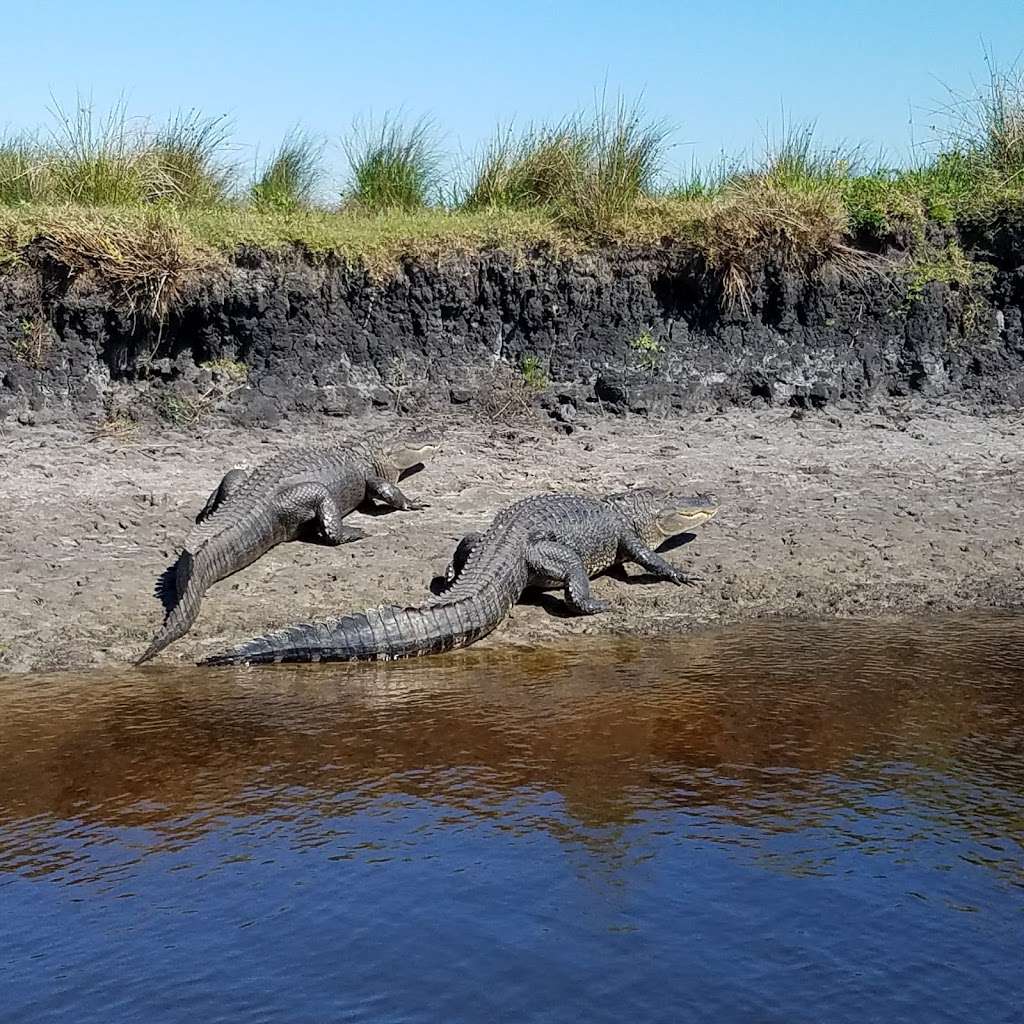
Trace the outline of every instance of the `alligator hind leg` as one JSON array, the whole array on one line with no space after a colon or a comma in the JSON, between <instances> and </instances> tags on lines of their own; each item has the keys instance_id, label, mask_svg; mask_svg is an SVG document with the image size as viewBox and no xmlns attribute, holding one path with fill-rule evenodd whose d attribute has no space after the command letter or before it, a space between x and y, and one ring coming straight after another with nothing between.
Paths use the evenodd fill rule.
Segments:
<instances>
[{"instance_id":1,"label":"alligator hind leg","mask_svg":"<svg viewBox=\"0 0 1024 1024\"><path fill-rule=\"evenodd\" d=\"M370 477L367 482L367 497L376 499L398 510L421 510L429 507L428 503L408 498L397 485L378 477Z\"/></svg>"},{"instance_id":2,"label":"alligator hind leg","mask_svg":"<svg viewBox=\"0 0 1024 1024\"><path fill-rule=\"evenodd\" d=\"M621 544L621 553L625 560L633 561L660 579L679 585L695 586L704 579L700 575L679 570L661 556L649 548L638 538L629 538Z\"/></svg>"},{"instance_id":3,"label":"alligator hind leg","mask_svg":"<svg viewBox=\"0 0 1024 1024\"><path fill-rule=\"evenodd\" d=\"M475 531L464 536L458 545L449 564L444 573L444 578L447 585L452 586L458 579L476 546L482 538L482 534Z\"/></svg>"},{"instance_id":4,"label":"alligator hind leg","mask_svg":"<svg viewBox=\"0 0 1024 1024\"><path fill-rule=\"evenodd\" d=\"M225 474L217 488L212 492L203 508L196 517L196 523L200 523L211 516L248 478L248 474L244 469L236 467L230 470Z\"/></svg>"},{"instance_id":5,"label":"alligator hind leg","mask_svg":"<svg viewBox=\"0 0 1024 1024\"><path fill-rule=\"evenodd\" d=\"M578 554L570 547L551 541L540 541L531 545L527 553L527 559L532 575L542 580L556 580L564 583L566 601L570 608L580 614L590 615L605 611L611 603L591 597L588 574Z\"/></svg>"}]
</instances>

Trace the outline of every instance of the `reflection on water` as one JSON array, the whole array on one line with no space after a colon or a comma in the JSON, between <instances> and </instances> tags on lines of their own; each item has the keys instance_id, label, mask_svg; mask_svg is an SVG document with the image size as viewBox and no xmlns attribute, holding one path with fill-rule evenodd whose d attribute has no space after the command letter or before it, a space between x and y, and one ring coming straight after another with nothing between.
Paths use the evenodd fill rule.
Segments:
<instances>
[{"instance_id":1,"label":"reflection on water","mask_svg":"<svg viewBox=\"0 0 1024 1024\"><path fill-rule=\"evenodd\" d=\"M1009 616L922 624L770 626L676 640L580 645L560 652L501 650L387 666L336 666L0 680L0 978L0 1020L224 1019L365 1020L1019 1020L1024 986L1024 623Z\"/></svg>"}]
</instances>

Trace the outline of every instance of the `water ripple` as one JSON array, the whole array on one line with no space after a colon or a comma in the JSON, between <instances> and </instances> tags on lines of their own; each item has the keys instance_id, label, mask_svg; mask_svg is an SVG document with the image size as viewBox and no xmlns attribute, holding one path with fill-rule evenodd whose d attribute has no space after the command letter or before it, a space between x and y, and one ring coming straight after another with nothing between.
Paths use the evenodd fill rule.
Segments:
<instances>
[{"instance_id":1,"label":"water ripple","mask_svg":"<svg viewBox=\"0 0 1024 1024\"><path fill-rule=\"evenodd\" d=\"M1024 623L1011 615L988 618L796 627L777 624L662 641L580 644L570 651L493 650L405 665L210 672L178 671L0 680L0 893L5 917L0 952L5 994L0 1021L57 1019L266 1020L384 1019L909 1021L1012 1020L1024 1001L1019 955L1024 936Z\"/></svg>"}]
</instances>

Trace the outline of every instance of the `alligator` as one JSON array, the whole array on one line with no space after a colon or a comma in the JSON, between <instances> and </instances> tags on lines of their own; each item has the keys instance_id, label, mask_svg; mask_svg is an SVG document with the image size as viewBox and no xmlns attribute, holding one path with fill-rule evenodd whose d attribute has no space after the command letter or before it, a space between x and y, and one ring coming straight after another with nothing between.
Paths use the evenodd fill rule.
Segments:
<instances>
[{"instance_id":1,"label":"alligator","mask_svg":"<svg viewBox=\"0 0 1024 1024\"><path fill-rule=\"evenodd\" d=\"M399 479L421 465L436 448L420 439L389 447L372 443L351 447L335 445L286 449L249 473L239 467L229 471L207 500L176 562L157 586L168 610L163 625L136 664L146 662L187 632L197 617L207 588L249 565L279 543L299 539L335 546L365 538L363 531L346 526L341 520L364 502L375 499L397 510L426 509L426 503L409 499L397 486Z\"/></svg>"},{"instance_id":2,"label":"alligator","mask_svg":"<svg viewBox=\"0 0 1024 1024\"><path fill-rule=\"evenodd\" d=\"M450 588L430 602L417 607L384 606L325 622L295 625L246 642L199 662L204 666L290 662L389 660L441 653L468 646L494 630L528 588L563 589L568 607L580 616L606 611L610 603L592 597L588 579L616 565L633 561L663 581L694 586L702 577L678 570L653 549L669 538L691 530L715 516L718 507L703 498L679 497L668 491L644 488L598 498L564 494L528 497L500 511L484 534L468 534L458 545L449 570Z\"/></svg>"}]
</instances>

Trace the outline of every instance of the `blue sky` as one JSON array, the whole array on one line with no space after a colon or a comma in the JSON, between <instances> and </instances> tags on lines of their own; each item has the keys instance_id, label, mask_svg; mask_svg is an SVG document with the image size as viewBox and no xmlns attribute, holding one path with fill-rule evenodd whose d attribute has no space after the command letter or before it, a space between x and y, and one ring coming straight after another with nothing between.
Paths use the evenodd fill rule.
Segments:
<instances>
[{"instance_id":1,"label":"blue sky","mask_svg":"<svg viewBox=\"0 0 1024 1024\"><path fill-rule=\"evenodd\" d=\"M52 96L68 107L83 93L103 108L123 93L132 114L162 117L182 107L231 116L238 160L245 166L270 149L296 121L328 138L327 161L338 170L345 163L337 141L356 116L401 107L411 115L432 114L442 129L444 145L453 153L470 152L502 122L555 118L592 101L601 85L632 98L643 92L647 109L679 126L669 160L677 170L756 146L780 123L780 110L797 122L816 120L821 141L863 143L899 163L909 154L911 133L922 143L949 86L962 89L983 77L982 39L1004 65L1015 61L1024 42L1023 0L864 0L860 2L622 2L441 0L433 3L216 0L136 3L107 0L34 0L5 10L0 128L34 127L45 122Z\"/></svg>"}]
</instances>

